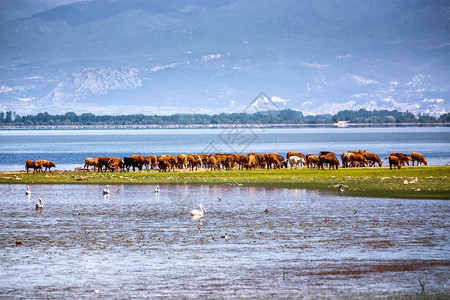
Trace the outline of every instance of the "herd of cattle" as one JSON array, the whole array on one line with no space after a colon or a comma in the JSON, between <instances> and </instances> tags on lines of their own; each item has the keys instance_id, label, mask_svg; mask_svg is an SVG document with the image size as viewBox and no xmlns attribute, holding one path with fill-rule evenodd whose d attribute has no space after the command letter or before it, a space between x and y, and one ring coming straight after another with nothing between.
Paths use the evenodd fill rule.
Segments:
<instances>
[{"instance_id":1,"label":"herd of cattle","mask_svg":"<svg viewBox=\"0 0 450 300\"><path fill-rule=\"evenodd\" d=\"M327 165L329 169L334 168L338 169L341 165L337 157L333 152L323 151L319 155L309 154L305 155L298 152L288 152L285 159L282 155L275 153L258 154L260 153L238 154L180 154L177 156L170 155L152 156L133 155L124 158L108 157L86 158L83 169L88 171L90 167L100 172L105 171L132 170L152 169L164 172L179 169L188 169L192 171L202 168L213 170L222 169L229 170L234 168L243 169L272 168L277 169L290 166L292 168L294 167L305 166L309 168L323 168ZM382 166L382 162L377 154L361 150L357 151L349 151L341 154L342 167L368 167ZM421 153L413 153L410 155L395 152L390 154L388 158L390 168L394 167L400 169L402 165L414 165L414 163L428 165L427 161ZM29 169L34 169L32 173L49 170L57 165L53 162L45 160L33 161L27 160L25 168L28 174Z\"/></svg>"}]
</instances>

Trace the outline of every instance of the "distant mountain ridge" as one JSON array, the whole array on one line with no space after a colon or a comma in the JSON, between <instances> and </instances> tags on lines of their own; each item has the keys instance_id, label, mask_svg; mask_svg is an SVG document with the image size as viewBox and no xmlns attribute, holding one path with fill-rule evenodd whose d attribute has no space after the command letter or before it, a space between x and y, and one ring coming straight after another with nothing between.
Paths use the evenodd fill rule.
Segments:
<instances>
[{"instance_id":1,"label":"distant mountain ridge","mask_svg":"<svg viewBox=\"0 0 450 300\"><path fill-rule=\"evenodd\" d=\"M8 1L2 14L7 21L0 23L0 111L12 110L22 115L39 112L62 113L69 111L103 114L143 113L151 114L240 112L244 110L261 92L266 93L282 110L287 108L301 111L305 114L333 114L345 109L396 110L436 116L449 112L450 79L450 4L446 1L413 0L409 1L361 1L357 0L319 1L223 0L219 1L191 0L178 1L136 0L123 1L93 0L52 7L41 4L40 8L49 7L28 17L15 16L14 1ZM17 9L27 1L21 0L16 3Z\"/></svg>"}]
</instances>

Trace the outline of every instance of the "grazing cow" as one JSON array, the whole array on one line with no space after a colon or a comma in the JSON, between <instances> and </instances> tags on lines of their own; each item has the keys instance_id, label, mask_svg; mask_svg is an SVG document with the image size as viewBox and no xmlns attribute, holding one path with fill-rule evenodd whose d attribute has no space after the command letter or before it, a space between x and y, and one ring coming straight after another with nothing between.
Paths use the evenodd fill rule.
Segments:
<instances>
[{"instance_id":1,"label":"grazing cow","mask_svg":"<svg viewBox=\"0 0 450 300\"><path fill-rule=\"evenodd\" d=\"M170 164L170 158L163 155L158 158L158 163L159 171L162 172L167 172L167 170L168 168L170 173L171 162Z\"/></svg>"},{"instance_id":2,"label":"grazing cow","mask_svg":"<svg viewBox=\"0 0 450 300\"><path fill-rule=\"evenodd\" d=\"M42 163L41 163L38 161L27 160L26 163L25 168L28 174L30 168L33 168L33 173L38 172L43 169Z\"/></svg>"},{"instance_id":3,"label":"grazing cow","mask_svg":"<svg viewBox=\"0 0 450 300\"><path fill-rule=\"evenodd\" d=\"M151 169L156 169L158 165L158 157L154 155L151 155L150 158L151 163L150 165Z\"/></svg>"},{"instance_id":4,"label":"grazing cow","mask_svg":"<svg viewBox=\"0 0 450 300\"><path fill-rule=\"evenodd\" d=\"M201 163L200 167L208 168L209 166L209 159L210 155L208 154L202 154L198 155L201 161Z\"/></svg>"},{"instance_id":5,"label":"grazing cow","mask_svg":"<svg viewBox=\"0 0 450 300\"><path fill-rule=\"evenodd\" d=\"M323 166L325 163L329 165L329 169L334 168L338 169L339 165L340 165L338 160L335 154L333 153L326 153L328 154L320 155L319 158L318 168L320 168L324 169L324 166Z\"/></svg>"},{"instance_id":6,"label":"grazing cow","mask_svg":"<svg viewBox=\"0 0 450 300\"><path fill-rule=\"evenodd\" d=\"M95 169L98 164L98 159L96 158L85 158L85 161L84 170L89 170L89 166L93 166L94 167L94 171L95 173Z\"/></svg>"},{"instance_id":7,"label":"grazing cow","mask_svg":"<svg viewBox=\"0 0 450 300\"><path fill-rule=\"evenodd\" d=\"M238 167L239 169L243 169L246 165L248 165L249 160L249 156L248 155L240 154L235 155L237 156L238 160Z\"/></svg>"},{"instance_id":8,"label":"grazing cow","mask_svg":"<svg viewBox=\"0 0 450 300\"><path fill-rule=\"evenodd\" d=\"M43 172L47 171L48 168L49 173L51 173L51 169L52 167L56 167L56 164L53 162L46 160L37 160L38 163L41 163L43 168L45 168L45 170Z\"/></svg>"},{"instance_id":9,"label":"grazing cow","mask_svg":"<svg viewBox=\"0 0 450 300\"><path fill-rule=\"evenodd\" d=\"M258 153L249 153L248 156L253 155L254 155L257 163L257 167L264 169L266 166L266 164L265 159L263 155Z\"/></svg>"},{"instance_id":10,"label":"grazing cow","mask_svg":"<svg viewBox=\"0 0 450 300\"><path fill-rule=\"evenodd\" d=\"M423 155L419 153L413 153L410 155L412 162L412 166L414 166L414 162L417 161L417 166L418 166L422 163L426 166L428 165L427 161Z\"/></svg>"},{"instance_id":11,"label":"grazing cow","mask_svg":"<svg viewBox=\"0 0 450 300\"><path fill-rule=\"evenodd\" d=\"M188 162L187 160L187 156L183 154L179 154L177 157L178 168L183 169L187 166Z\"/></svg>"},{"instance_id":12,"label":"grazing cow","mask_svg":"<svg viewBox=\"0 0 450 300\"><path fill-rule=\"evenodd\" d=\"M291 155L288 159L289 163L291 167L291 170L295 165L296 167L296 169L299 165L303 165L307 163L306 162L305 159L294 155Z\"/></svg>"},{"instance_id":13,"label":"grazing cow","mask_svg":"<svg viewBox=\"0 0 450 300\"><path fill-rule=\"evenodd\" d=\"M187 156L187 160L188 166L192 172L193 170L194 172L194 167L197 171L199 167L201 168L203 160L202 159L200 155L192 154L188 154Z\"/></svg>"},{"instance_id":14,"label":"grazing cow","mask_svg":"<svg viewBox=\"0 0 450 300\"><path fill-rule=\"evenodd\" d=\"M364 166L368 164L368 160L361 154L350 153L349 158L349 162L350 166L355 167Z\"/></svg>"},{"instance_id":15,"label":"grazing cow","mask_svg":"<svg viewBox=\"0 0 450 300\"><path fill-rule=\"evenodd\" d=\"M364 155L364 157L368 160L369 164L370 167L375 166L375 165L377 162L379 167L383 166L382 165L382 162L378 155L374 153L367 152L364 150L360 150L359 152Z\"/></svg>"},{"instance_id":16,"label":"grazing cow","mask_svg":"<svg viewBox=\"0 0 450 300\"><path fill-rule=\"evenodd\" d=\"M224 165L226 169L226 170L230 170L234 168L235 165L237 164L239 160L237 156L233 154L227 154L226 157Z\"/></svg>"},{"instance_id":17,"label":"grazing cow","mask_svg":"<svg viewBox=\"0 0 450 300\"><path fill-rule=\"evenodd\" d=\"M394 170L397 166L398 169L401 169L401 161L397 156L391 155L390 155L388 159L389 161L389 165L391 170L392 170L392 166L394 166Z\"/></svg>"},{"instance_id":18,"label":"grazing cow","mask_svg":"<svg viewBox=\"0 0 450 300\"><path fill-rule=\"evenodd\" d=\"M97 157L97 163L98 161L97 170L99 172L103 172L103 165L105 168L105 173L107 170L108 164L110 157Z\"/></svg>"},{"instance_id":19,"label":"grazing cow","mask_svg":"<svg viewBox=\"0 0 450 300\"><path fill-rule=\"evenodd\" d=\"M110 157L107 164L107 169L108 169L112 172L117 171L119 168L123 168L124 161L122 159L114 157Z\"/></svg>"},{"instance_id":20,"label":"grazing cow","mask_svg":"<svg viewBox=\"0 0 450 300\"><path fill-rule=\"evenodd\" d=\"M130 158L132 158L136 160L141 166L145 166L147 170L148 169L148 165L152 164L151 163L151 161L150 157L148 157L140 155L131 155Z\"/></svg>"},{"instance_id":21,"label":"grazing cow","mask_svg":"<svg viewBox=\"0 0 450 300\"><path fill-rule=\"evenodd\" d=\"M253 155L248 155L248 161L247 163L244 167L248 169L255 169L259 164L259 162L257 156Z\"/></svg>"},{"instance_id":22,"label":"grazing cow","mask_svg":"<svg viewBox=\"0 0 450 300\"><path fill-rule=\"evenodd\" d=\"M218 160L216 155L210 155L209 158L208 162L211 170L212 171L217 169L219 165Z\"/></svg>"},{"instance_id":23,"label":"grazing cow","mask_svg":"<svg viewBox=\"0 0 450 300\"><path fill-rule=\"evenodd\" d=\"M139 170L142 170L142 166L137 159L129 157L124 157L123 160L123 170L124 172L126 168L128 172L129 170L130 172L130 168L133 167L133 171L135 171L136 166Z\"/></svg>"},{"instance_id":24,"label":"grazing cow","mask_svg":"<svg viewBox=\"0 0 450 300\"><path fill-rule=\"evenodd\" d=\"M272 168L272 164L274 169L277 168L281 168L281 163L277 153L267 153L263 155L268 169Z\"/></svg>"},{"instance_id":25,"label":"grazing cow","mask_svg":"<svg viewBox=\"0 0 450 300\"><path fill-rule=\"evenodd\" d=\"M307 154L306 157L306 163L308 168L312 168L319 167L319 164L320 160L318 155L311 154Z\"/></svg>"},{"instance_id":26,"label":"grazing cow","mask_svg":"<svg viewBox=\"0 0 450 300\"><path fill-rule=\"evenodd\" d=\"M391 153L390 156L397 156L399 159L401 164L404 165L406 163L409 167L409 162L411 159L411 157L403 153Z\"/></svg>"},{"instance_id":27,"label":"grazing cow","mask_svg":"<svg viewBox=\"0 0 450 300\"><path fill-rule=\"evenodd\" d=\"M306 165L306 157L303 153L295 152L287 152L286 160L287 159L288 159L292 156L296 156L300 158L302 158L304 159L300 161L300 166L305 165Z\"/></svg>"}]
</instances>

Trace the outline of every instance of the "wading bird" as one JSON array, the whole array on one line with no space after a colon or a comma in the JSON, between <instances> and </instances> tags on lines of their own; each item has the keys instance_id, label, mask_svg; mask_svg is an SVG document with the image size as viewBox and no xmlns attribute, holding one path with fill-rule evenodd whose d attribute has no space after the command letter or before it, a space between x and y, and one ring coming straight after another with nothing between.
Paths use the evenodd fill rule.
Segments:
<instances>
[{"instance_id":1,"label":"wading bird","mask_svg":"<svg viewBox=\"0 0 450 300\"><path fill-rule=\"evenodd\" d=\"M43 210L45 206L45 204L42 199L42 198L37 199L39 200L39 203L36 203L35 207L37 211L38 210Z\"/></svg>"},{"instance_id":2,"label":"wading bird","mask_svg":"<svg viewBox=\"0 0 450 300\"><path fill-rule=\"evenodd\" d=\"M105 189L103 189L103 195L109 195L110 192L109 187L107 184Z\"/></svg>"},{"instance_id":3,"label":"wading bird","mask_svg":"<svg viewBox=\"0 0 450 300\"><path fill-rule=\"evenodd\" d=\"M27 185L26 188L26 192L25 193L27 196L31 195L31 192L29 188L29 185Z\"/></svg>"},{"instance_id":4,"label":"wading bird","mask_svg":"<svg viewBox=\"0 0 450 300\"><path fill-rule=\"evenodd\" d=\"M156 194L159 194L160 192L160 187L158 186L156 186L155 191Z\"/></svg>"},{"instance_id":5,"label":"wading bird","mask_svg":"<svg viewBox=\"0 0 450 300\"><path fill-rule=\"evenodd\" d=\"M224 236L221 236L221 238L224 238L226 243L228 243L228 237L226 232Z\"/></svg>"},{"instance_id":6,"label":"wading bird","mask_svg":"<svg viewBox=\"0 0 450 300\"><path fill-rule=\"evenodd\" d=\"M201 203L199 206L200 210L197 210L195 209L190 212L190 215L193 217L199 218L197 217L203 217L203 215L207 212L203 205Z\"/></svg>"}]
</instances>

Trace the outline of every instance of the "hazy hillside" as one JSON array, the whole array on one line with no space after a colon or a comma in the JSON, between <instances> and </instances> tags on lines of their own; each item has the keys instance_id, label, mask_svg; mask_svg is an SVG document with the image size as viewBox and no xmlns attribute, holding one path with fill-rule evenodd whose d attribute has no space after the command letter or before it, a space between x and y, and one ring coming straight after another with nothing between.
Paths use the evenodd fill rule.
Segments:
<instances>
[{"instance_id":1,"label":"hazy hillside","mask_svg":"<svg viewBox=\"0 0 450 300\"><path fill-rule=\"evenodd\" d=\"M276 1L224 0L220 1L192 0L151 1L137 0L120 1L92 0L42 10L42 5L35 14L28 16L14 14L14 7L20 8L25 1L5 1L2 13L8 21L0 23L0 109L16 111L21 114L43 111L58 113L67 111L120 114L126 113L223 112L242 111L263 91L279 108L299 109L305 114L332 113L346 109L395 109L435 115L449 111L450 82L450 4L446 1L366 1L352 0L330 1Z\"/></svg>"}]
</instances>

